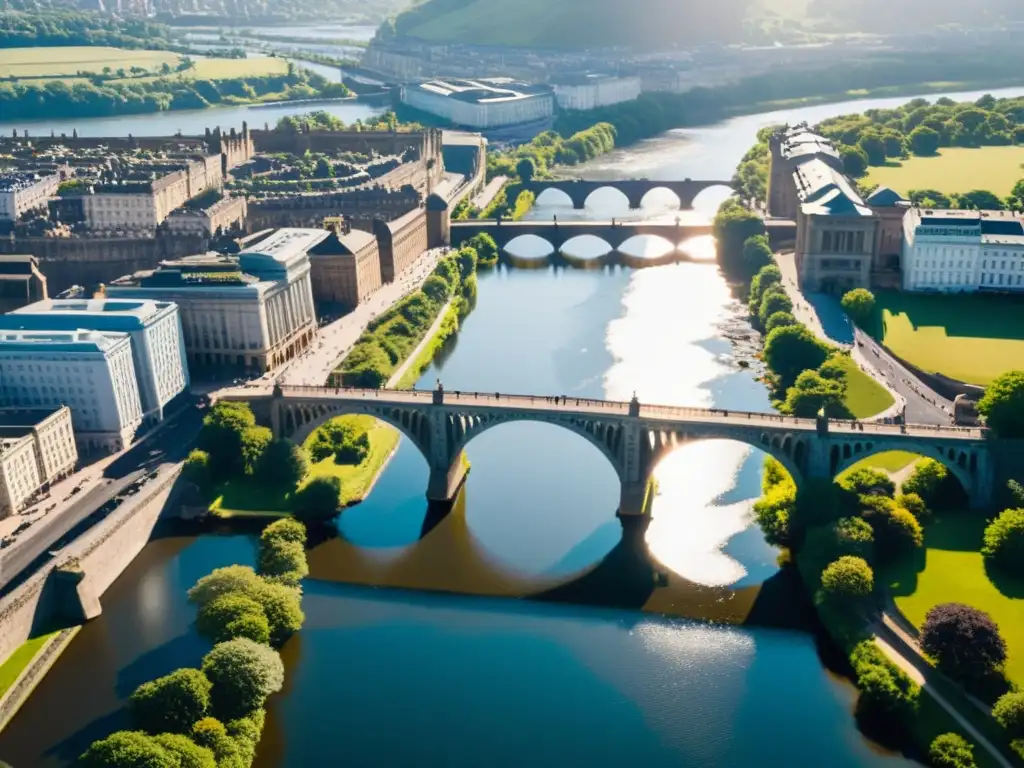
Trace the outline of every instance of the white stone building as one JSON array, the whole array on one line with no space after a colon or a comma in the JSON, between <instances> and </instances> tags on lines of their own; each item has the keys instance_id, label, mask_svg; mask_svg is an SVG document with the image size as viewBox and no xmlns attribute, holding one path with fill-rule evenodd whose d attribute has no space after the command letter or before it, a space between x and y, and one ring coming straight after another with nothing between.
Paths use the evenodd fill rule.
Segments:
<instances>
[{"instance_id":1,"label":"white stone building","mask_svg":"<svg viewBox=\"0 0 1024 768\"><path fill-rule=\"evenodd\" d=\"M930 210L914 207L909 210L903 219L902 288L908 291L971 292L982 290L1024 292L1024 227L1019 217L1010 211Z\"/></svg>"},{"instance_id":2,"label":"white stone building","mask_svg":"<svg viewBox=\"0 0 1024 768\"><path fill-rule=\"evenodd\" d=\"M0 400L10 406L33 408L69 406L78 447L85 452L96 450L117 451L129 444L144 419L132 356L131 341L127 334L77 330L73 331L0 331Z\"/></svg>"},{"instance_id":3,"label":"white stone building","mask_svg":"<svg viewBox=\"0 0 1024 768\"><path fill-rule=\"evenodd\" d=\"M479 129L489 129L544 120L553 117L554 99L549 87L523 83L506 78L477 79L471 80L450 78L443 80L433 80L403 87L400 94L403 103L446 119L458 126Z\"/></svg>"},{"instance_id":4,"label":"white stone building","mask_svg":"<svg viewBox=\"0 0 1024 768\"><path fill-rule=\"evenodd\" d=\"M168 403L188 389L190 381L179 309L174 303L162 301L95 299L46 299L0 316L0 330L55 330L59 331L88 330L129 334L131 339L133 360L145 418L149 423L161 420Z\"/></svg>"},{"instance_id":5,"label":"white stone building","mask_svg":"<svg viewBox=\"0 0 1024 768\"><path fill-rule=\"evenodd\" d=\"M78 460L70 409L64 406L54 409L32 409L6 408L0 409L0 518L20 511L38 491L72 472Z\"/></svg>"},{"instance_id":6,"label":"white stone building","mask_svg":"<svg viewBox=\"0 0 1024 768\"><path fill-rule=\"evenodd\" d=\"M553 82L555 96L559 107L566 110L588 110L637 99L641 93L641 80L639 76L617 76L602 74L567 75Z\"/></svg>"},{"instance_id":7,"label":"white stone building","mask_svg":"<svg viewBox=\"0 0 1024 768\"><path fill-rule=\"evenodd\" d=\"M23 214L29 211L46 209L49 198L55 195L62 179L58 172L41 176L33 173L15 173L0 174L0 220L15 221Z\"/></svg>"},{"instance_id":8,"label":"white stone building","mask_svg":"<svg viewBox=\"0 0 1024 768\"><path fill-rule=\"evenodd\" d=\"M298 355L312 342L317 327L311 287L308 250L327 236L325 229L281 229L236 256L205 254L162 263L159 269L141 272L114 281L106 287L109 298L135 298L174 302L180 307L185 347L191 367L214 368L221 372L232 370L258 372L270 370Z\"/></svg>"}]
</instances>

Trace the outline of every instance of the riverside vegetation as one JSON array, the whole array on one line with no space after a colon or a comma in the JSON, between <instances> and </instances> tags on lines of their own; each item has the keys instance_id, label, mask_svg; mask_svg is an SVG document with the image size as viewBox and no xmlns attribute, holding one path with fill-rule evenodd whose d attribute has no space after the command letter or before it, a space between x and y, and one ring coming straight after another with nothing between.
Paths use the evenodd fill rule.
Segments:
<instances>
[{"instance_id":1,"label":"riverside vegetation","mask_svg":"<svg viewBox=\"0 0 1024 768\"><path fill-rule=\"evenodd\" d=\"M134 729L117 732L93 743L77 761L83 768L246 768L252 764L265 722L264 704L268 696L281 690L284 682L284 667L278 650L303 624L301 580L308 574L305 525L287 518L268 525L259 538L256 569L241 564L220 568L199 580L189 591L189 599L198 609L196 628L213 645L198 668L183 668L138 687L130 697L129 708Z\"/></svg>"}]
</instances>

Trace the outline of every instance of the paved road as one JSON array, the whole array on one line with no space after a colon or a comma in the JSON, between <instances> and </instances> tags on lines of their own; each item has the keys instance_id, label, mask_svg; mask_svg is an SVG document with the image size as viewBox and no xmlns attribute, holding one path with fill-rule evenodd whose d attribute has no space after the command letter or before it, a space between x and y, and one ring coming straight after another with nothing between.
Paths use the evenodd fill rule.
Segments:
<instances>
[{"instance_id":1,"label":"paved road","mask_svg":"<svg viewBox=\"0 0 1024 768\"><path fill-rule=\"evenodd\" d=\"M874 375L900 394L906 402L906 420L911 423L942 425L950 425L953 404L930 389L892 357L868 335L857 329L855 333L859 349L863 352L862 360L873 369Z\"/></svg>"},{"instance_id":2,"label":"paved road","mask_svg":"<svg viewBox=\"0 0 1024 768\"><path fill-rule=\"evenodd\" d=\"M629 415L630 403L582 398L567 398L499 393L482 393L445 390L444 404L493 410L528 410L586 416L615 415ZM669 423L712 423L742 426L754 424L806 432L816 432L816 420L756 412L640 404L639 416L644 419ZM426 404L432 402L434 392L427 390L390 390L355 388L336 388L317 386L281 386L281 397L299 401L313 399L344 400L392 405ZM898 425L879 423L829 420L829 432L844 434L879 434L902 438L925 437L949 439L975 440L984 439L984 431L976 428L910 424L904 428ZM273 386L224 389L218 395L225 399L242 400L273 396Z\"/></svg>"},{"instance_id":3,"label":"paved road","mask_svg":"<svg viewBox=\"0 0 1024 768\"><path fill-rule=\"evenodd\" d=\"M44 516L29 529L20 534L13 545L0 552L0 595L8 594L48 560L47 553L67 534L94 512L152 470L161 470L184 459L199 431L203 414L195 406L189 406L169 420L159 432L131 448L107 467L102 478L72 501Z\"/></svg>"}]
</instances>

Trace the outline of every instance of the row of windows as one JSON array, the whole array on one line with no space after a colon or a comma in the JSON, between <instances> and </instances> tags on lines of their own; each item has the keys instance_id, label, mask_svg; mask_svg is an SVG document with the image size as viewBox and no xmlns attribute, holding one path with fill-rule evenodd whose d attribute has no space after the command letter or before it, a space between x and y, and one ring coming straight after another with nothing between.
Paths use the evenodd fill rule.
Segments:
<instances>
[{"instance_id":1,"label":"row of windows","mask_svg":"<svg viewBox=\"0 0 1024 768\"><path fill-rule=\"evenodd\" d=\"M839 231L826 231L822 233L822 252L845 253L860 253L864 252L865 233L862 231L853 232Z\"/></svg>"}]
</instances>

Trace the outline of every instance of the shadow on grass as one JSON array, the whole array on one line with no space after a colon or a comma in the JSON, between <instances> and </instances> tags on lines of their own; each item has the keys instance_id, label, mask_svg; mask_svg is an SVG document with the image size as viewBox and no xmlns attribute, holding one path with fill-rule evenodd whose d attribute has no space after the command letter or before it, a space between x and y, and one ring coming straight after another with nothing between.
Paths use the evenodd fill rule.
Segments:
<instances>
[{"instance_id":1,"label":"shadow on grass","mask_svg":"<svg viewBox=\"0 0 1024 768\"><path fill-rule=\"evenodd\" d=\"M997 590L1004 596L1013 599L1024 599L1024 577L1009 573L1004 567L996 566L985 560L984 565L986 575Z\"/></svg>"},{"instance_id":2,"label":"shadow on grass","mask_svg":"<svg viewBox=\"0 0 1024 768\"><path fill-rule=\"evenodd\" d=\"M870 333L876 338L884 338L883 309L895 315L906 314L915 330L925 327L944 328L947 336L1015 340L1024 340L1024 297L1010 295L986 294L982 296L961 294L953 295L916 294L886 291L876 293L876 315Z\"/></svg>"},{"instance_id":3,"label":"shadow on grass","mask_svg":"<svg viewBox=\"0 0 1024 768\"><path fill-rule=\"evenodd\" d=\"M891 594L895 597L905 597L915 594L918 588L918 577L925 569L927 561L927 550L922 548L904 556L886 565L884 571Z\"/></svg>"},{"instance_id":4,"label":"shadow on grass","mask_svg":"<svg viewBox=\"0 0 1024 768\"><path fill-rule=\"evenodd\" d=\"M974 552L980 551L983 541L983 534L988 522L983 516L966 511L958 511L943 512L925 525L925 547L947 551Z\"/></svg>"}]
</instances>

